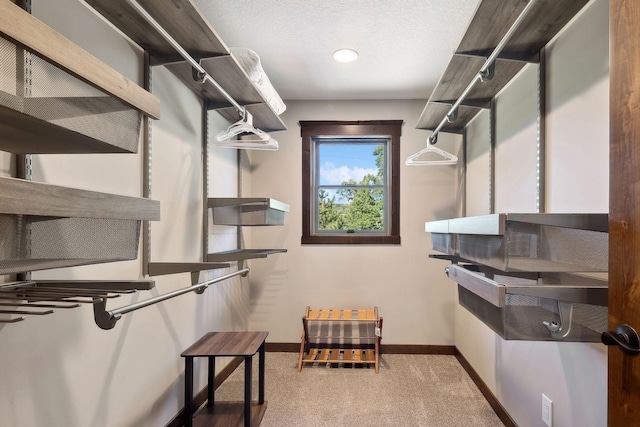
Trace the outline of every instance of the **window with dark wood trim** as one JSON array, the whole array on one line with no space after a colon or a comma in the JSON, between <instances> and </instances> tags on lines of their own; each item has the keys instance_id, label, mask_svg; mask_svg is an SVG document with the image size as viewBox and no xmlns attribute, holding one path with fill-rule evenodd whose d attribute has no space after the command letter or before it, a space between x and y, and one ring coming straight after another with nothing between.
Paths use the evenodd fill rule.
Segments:
<instances>
[{"instance_id":1,"label":"window with dark wood trim","mask_svg":"<svg viewBox=\"0 0 640 427\"><path fill-rule=\"evenodd\" d=\"M303 203L302 216L302 244L400 244L400 143L402 120L380 120L376 121L300 121L302 141L302 197ZM341 230L334 233L328 232L319 232L317 227L314 223L318 200L316 183L317 155L317 144L327 138L338 140L342 139L352 141L362 138L363 140L384 139L388 141L385 154L386 170L388 184L386 196L386 230L382 232L355 232L351 230Z\"/></svg>"}]
</instances>

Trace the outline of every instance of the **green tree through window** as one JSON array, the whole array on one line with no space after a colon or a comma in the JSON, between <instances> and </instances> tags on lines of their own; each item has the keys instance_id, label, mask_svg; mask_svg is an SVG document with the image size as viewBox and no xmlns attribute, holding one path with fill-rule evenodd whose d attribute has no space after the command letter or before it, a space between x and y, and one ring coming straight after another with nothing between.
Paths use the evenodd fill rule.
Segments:
<instances>
[{"instance_id":1,"label":"green tree through window","mask_svg":"<svg viewBox=\"0 0 640 427\"><path fill-rule=\"evenodd\" d=\"M372 152L378 173L365 175L359 183L352 179L342 182L342 186L348 187L336 191L337 196L322 188L319 189L318 226L319 230L384 230L384 184L385 149L384 145L376 145ZM336 199L337 197L345 203L339 203ZM370 187L377 186L373 188L353 188L356 187Z\"/></svg>"}]
</instances>

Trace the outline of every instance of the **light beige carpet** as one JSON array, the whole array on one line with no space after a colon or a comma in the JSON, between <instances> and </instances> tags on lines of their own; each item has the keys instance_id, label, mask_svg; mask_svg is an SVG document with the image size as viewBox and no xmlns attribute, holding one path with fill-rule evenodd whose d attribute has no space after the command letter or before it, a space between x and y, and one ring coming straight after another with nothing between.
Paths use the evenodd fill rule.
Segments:
<instances>
[{"instance_id":1,"label":"light beige carpet","mask_svg":"<svg viewBox=\"0 0 640 427\"><path fill-rule=\"evenodd\" d=\"M488 403L454 356L430 355L404 355L390 354L381 356L379 374L372 368L329 367L306 365L297 373L298 353L266 353L265 398L268 404L261 426L265 427L302 426L308 427L319 426L440 426L489 427L504 426ZM242 364L216 391L215 400L241 401L243 397L244 369ZM253 395L257 400L257 356L254 356Z\"/></svg>"}]
</instances>

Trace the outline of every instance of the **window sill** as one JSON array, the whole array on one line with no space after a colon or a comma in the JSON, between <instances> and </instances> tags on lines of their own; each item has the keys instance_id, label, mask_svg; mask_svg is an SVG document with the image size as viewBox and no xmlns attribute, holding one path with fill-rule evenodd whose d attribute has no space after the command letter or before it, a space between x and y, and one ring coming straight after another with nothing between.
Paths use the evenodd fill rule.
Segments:
<instances>
[{"instance_id":1,"label":"window sill","mask_svg":"<svg viewBox=\"0 0 640 427\"><path fill-rule=\"evenodd\" d=\"M383 245L400 245L400 236L377 236L355 235L335 236L337 235L325 236L312 236L302 236L301 240L301 244L369 244L374 245L378 244Z\"/></svg>"}]
</instances>

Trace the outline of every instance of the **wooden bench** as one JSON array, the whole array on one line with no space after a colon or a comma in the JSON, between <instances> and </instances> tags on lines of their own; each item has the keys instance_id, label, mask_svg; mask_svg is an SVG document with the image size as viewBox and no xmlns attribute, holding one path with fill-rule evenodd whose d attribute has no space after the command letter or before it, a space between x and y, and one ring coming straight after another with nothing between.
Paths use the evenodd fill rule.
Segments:
<instances>
[{"instance_id":1,"label":"wooden bench","mask_svg":"<svg viewBox=\"0 0 640 427\"><path fill-rule=\"evenodd\" d=\"M375 365L375 373L379 373L379 358L383 317L378 317L378 311L377 307L369 309L312 309L307 306L302 320L303 328L298 365L298 372L300 372L304 363L332 364L330 366L342 366Z\"/></svg>"}]
</instances>

